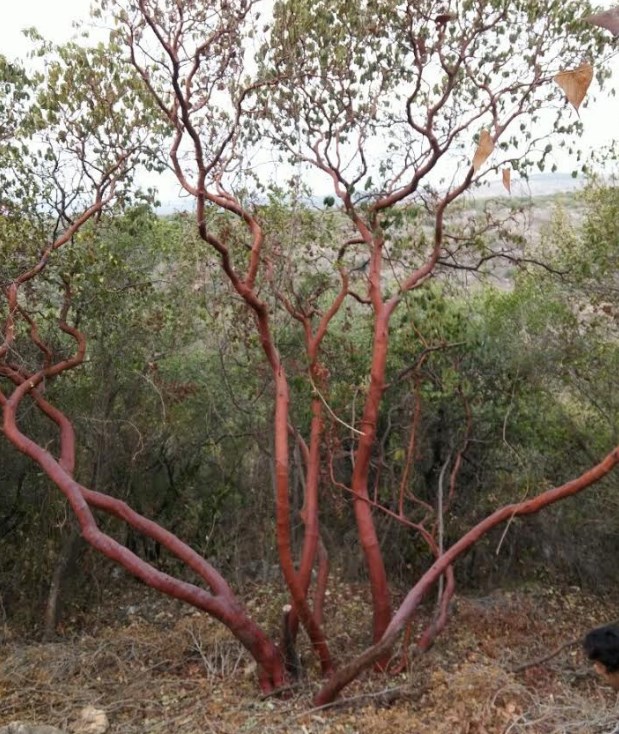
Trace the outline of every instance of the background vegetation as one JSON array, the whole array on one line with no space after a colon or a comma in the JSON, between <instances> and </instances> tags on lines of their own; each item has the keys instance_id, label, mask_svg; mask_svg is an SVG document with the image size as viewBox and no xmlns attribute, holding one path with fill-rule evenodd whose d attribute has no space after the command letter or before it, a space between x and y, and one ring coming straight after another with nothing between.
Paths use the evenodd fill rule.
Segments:
<instances>
[{"instance_id":1,"label":"background vegetation","mask_svg":"<svg viewBox=\"0 0 619 734\"><path fill-rule=\"evenodd\" d=\"M68 273L79 273L74 301L79 324L90 336L87 362L77 373L47 385L48 394L75 420L79 435L79 470L93 488L122 497L141 512L172 529L241 585L252 580L277 578L273 527L272 458L269 403L273 387L260 361L259 346L184 214L160 216L145 203L107 217L103 226L85 230L46 271L31 293L52 333L54 310L46 303L50 287ZM380 473L380 501L394 508L405 472L420 499L433 502L444 461L466 443L456 494L445 521L446 545L495 505L566 480L580 472L619 440L617 268L619 189L592 181L587 188L551 206L550 223L531 236L526 252L546 265L515 265L508 274L493 266L467 280L446 270L427 288L409 295L397 319L388 369L390 380L371 473ZM4 619L41 630L50 580L58 564L70 562L63 598L73 604L93 604L113 569L81 544L63 500L34 466L4 444L0 472L0 596ZM548 579L600 589L619 581L616 479L612 476L597 487L544 513L495 532L467 556L456 572L461 590ZM338 319L324 346L331 372L330 408L339 416L351 416L364 390L372 326L363 307L353 303ZM322 527L333 561L347 580L364 578L362 558L348 552L355 533L345 495L325 488ZM386 563L403 586L430 563L428 551L413 533L385 515L380 520ZM310 390L295 334L282 316L276 325L293 388L292 403L296 424L306 432L310 417L297 409ZM328 230L321 212L308 203L294 211L275 198L268 204L282 233L301 222L308 249L320 227ZM111 531L144 557L174 565L156 546L109 522ZM350 458L344 442L331 459L336 479L349 477ZM28 431L45 443L47 428L35 411L24 417ZM417 402L420 406L418 441L410 454L410 431ZM296 512L302 501L300 468L292 487ZM303 276L312 288L319 276L309 270ZM303 249L296 264L303 274Z\"/></svg>"}]
</instances>

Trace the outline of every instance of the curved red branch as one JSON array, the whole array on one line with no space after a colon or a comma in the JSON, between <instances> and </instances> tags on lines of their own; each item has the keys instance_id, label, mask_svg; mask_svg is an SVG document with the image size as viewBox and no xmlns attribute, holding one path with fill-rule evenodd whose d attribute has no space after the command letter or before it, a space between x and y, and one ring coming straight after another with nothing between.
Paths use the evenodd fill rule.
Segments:
<instances>
[{"instance_id":1,"label":"curved red branch","mask_svg":"<svg viewBox=\"0 0 619 734\"><path fill-rule=\"evenodd\" d=\"M280 656L275 646L249 617L224 580L208 563L178 538L153 522L141 516L119 500L85 488L76 482L68 471L45 450L22 433L16 424L16 410L20 402L19 386L8 400L3 397L3 430L7 438L20 451L35 461L67 498L78 520L84 538L90 545L151 587L205 611L226 625L252 655L260 667L261 686L267 691L282 685L285 677ZM215 595L190 583L179 580L155 568L99 529L89 508L89 504L125 520L137 529L161 543L203 577L212 589ZM67 419L39 395L33 394L42 410L53 420L63 427L64 441L73 442L73 431L66 428ZM63 442L62 456L66 457L71 452Z\"/></svg>"},{"instance_id":2,"label":"curved red branch","mask_svg":"<svg viewBox=\"0 0 619 734\"><path fill-rule=\"evenodd\" d=\"M595 466L574 479L544 492L535 497L525 501L504 506L485 518L467 532L436 561L411 589L400 606L380 640L346 665L341 667L323 686L315 698L316 705L323 705L333 700L341 690L365 669L389 653L403 627L412 617L420 603L430 589L454 562L491 530L500 524L515 517L533 514L552 504L577 494L606 476L619 462L619 445Z\"/></svg>"}]
</instances>

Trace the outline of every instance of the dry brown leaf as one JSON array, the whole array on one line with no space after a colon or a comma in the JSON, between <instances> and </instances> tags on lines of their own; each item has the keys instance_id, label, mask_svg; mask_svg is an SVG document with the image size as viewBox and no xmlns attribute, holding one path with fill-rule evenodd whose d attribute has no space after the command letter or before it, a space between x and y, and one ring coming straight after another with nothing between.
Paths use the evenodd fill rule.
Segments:
<instances>
[{"instance_id":1,"label":"dry brown leaf","mask_svg":"<svg viewBox=\"0 0 619 734\"><path fill-rule=\"evenodd\" d=\"M511 168L504 168L502 171L502 179L503 185L507 191L507 192L511 194Z\"/></svg>"},{"instance_id":2,"label":"dry brown leaf","mask_svg":"<svg viewBox=\"0 0 619 734\"><path fill-rule=\"evenodd\" d=\"M612 8L612 9L594 14L586 17L584 20L589 23L601 27L610 31L615 36L619 36L619 6Z\"/></svg>"},{"instance_id":3,"label":"dry brown leaf","mask_svg":"<svg viewBox=\"0 0 619 734\"><path fill-rule=\"evenodd\" d=\"M479 142L472 161L473 169L475 172L480 168L490 155L494 149L494 142L490 133L485 129L480 132Z\"/></svg>"},{"instance_id":4,"label":"dry brown leaf","mask_svg":"<svg viewBox=\"0 0 619 734\"><path fill-rule=\"evenodd\" d=\"M565 93L568 101L572 104L577 111L585 97L588 89L593 78L593 68L591 64L585 63L576 69L567 71L560 72L554 77L554 81L558 84Z\"/></svg>"}]
</instances>

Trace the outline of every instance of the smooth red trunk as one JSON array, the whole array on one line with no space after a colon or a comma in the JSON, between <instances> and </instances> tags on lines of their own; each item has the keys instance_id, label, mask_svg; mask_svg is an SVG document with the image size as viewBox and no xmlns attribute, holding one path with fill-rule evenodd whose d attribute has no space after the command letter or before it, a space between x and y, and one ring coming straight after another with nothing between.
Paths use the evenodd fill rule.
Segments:
<instances>
[{"instance_id":1,"label":"smooth red trunk","mask_svg":"<svg viewBox=\"0 0 619 734\"><path fill-rule=\"evenodd\" d=\"M362 432L355 455L355 464L353 472L351 487L355 495L354 508L360 543L363 550L370 582L373 608L373 638L376 643L383 635L391 619L391 609L390 596L386 572L378 537L376 532L368 490L368 476L373 449L375 444L380 404L384 388L388 341L388 322L383 313L378 315L375 323L371 377L360 427Z\"/></svg>"},{"instance_id":2,"label":"smooth red trunk","mask_svg":"<svg viewBox=\"0 0 619 734\"><path fill-rule=\"evenodd\" d=\"M289 412L289 389L283 368L280 364L275 375L276 397L275 420L275 460L276 526L277 544L281 568L291 595L293 606L302 623L319 658L323 674L329 674L333 667L325 636L308 605L306 591L301 584L292 560L290 529L289 474L288 420Z\"/></svg>"},{"instance_id":3,"label":"smooth red trunk","mask_svg":"<svg viewBox=\"0 0 619 734\"><path fill-rule=\"evenodd\" d=\"M320 472L320 444L322 437L323 424L322 417L322 402L316 398L312 402L312 416L309 447L307 454L304 503L301 513L301 518L304 524L304 533L302 550L298 573L298 580L307 598L318 547L319 539L318 496ZM296 639L298 628L298 616L293 608L288 620L290 634L292 639ZM314 608L314 616L318 624L322 624Z\"/></svg>"}]
</instances>

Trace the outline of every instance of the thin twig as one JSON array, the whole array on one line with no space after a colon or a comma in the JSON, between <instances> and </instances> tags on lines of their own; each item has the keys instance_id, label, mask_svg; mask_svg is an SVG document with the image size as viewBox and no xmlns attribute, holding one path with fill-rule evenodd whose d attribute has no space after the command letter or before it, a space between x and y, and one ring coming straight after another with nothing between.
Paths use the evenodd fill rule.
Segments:
<instances>
[{"instance_id":1,"label":"thin twig","mask_svg":"<svg viewBox=\"0 0 619 734\"><path fill-rule=\"evenodd\" d=\"M580 637L564 643L554 649L551 653L547 654L542 657L534 659L510 669L509 672L515 674L519 673L525 670L545 663L557 656L564 650L582 642Z\"/></svg>"},{"instance_id":2,"label":"thin twig","mask_svg":"<svg viewBox=\"0 0 619 734\"><path fill-rule=\"evenodd\" d=\"M282 694L291 691L299 690L305 685L299 682L298 682L276 688L269 692L265 693L260 696L260 700L263 701L267 700L271 698L278 697Z\"/></svg>"},{"instance_id":3,"label":"thin twig","mask_svg":"<svg viewBox=\"0 0 619 734\"><path fill-rule=\"evenodd\" d=\"M320 399L328 411L331 416L338 422L345 427L349 429L355 433L359 435L365 435L363 432L355 428L344 421L338 417L330 407L318 388L315 384L310 374L309 378L313 389Z\"/></svg>"},{"instance_id":4,"label":"thin twig","mask_svg":"<svg viewBox=\"0 0 619 734\"><path fill-rule=\"evenodd\" d=\"M398 698L403 692L412 690L410 685L406 684L401 686L387 688L377 692L370 692L361 694L354 696L338 699L320 706L315 707L300 713L295 718L301 718L328 709L338 708L353 704L363 700L373 699L385 697L387 701L391 702Z\"/></svg>"}]
</instances>

